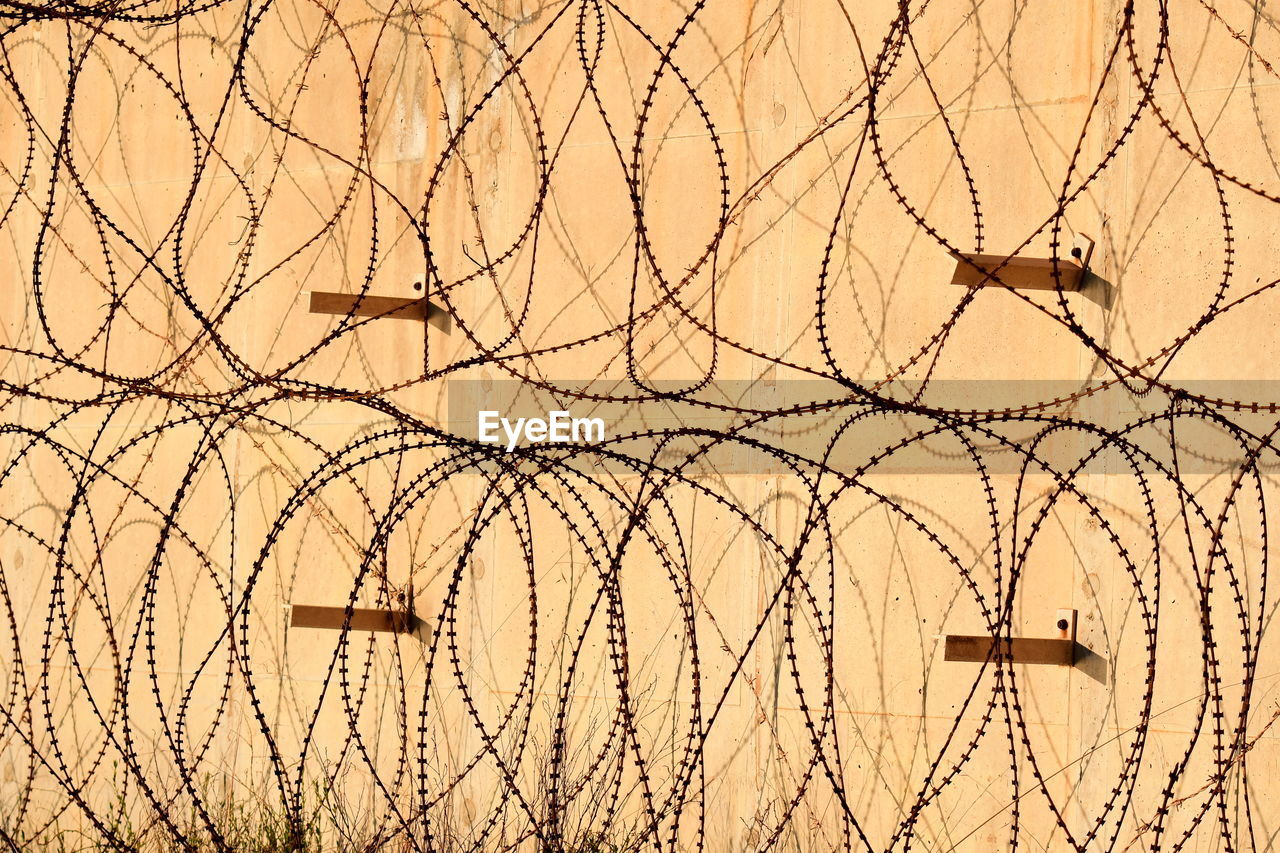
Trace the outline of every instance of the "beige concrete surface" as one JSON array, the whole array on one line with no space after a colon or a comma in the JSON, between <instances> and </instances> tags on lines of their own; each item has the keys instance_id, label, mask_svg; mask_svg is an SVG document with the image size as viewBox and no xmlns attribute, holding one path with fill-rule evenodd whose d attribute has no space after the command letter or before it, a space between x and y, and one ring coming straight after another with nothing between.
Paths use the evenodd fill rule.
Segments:
<instances>
[{"instance_id":1,"label":"beige concrete surface","mask_svg":"<svg viewBox=\"0 0 1280 853\"><path fill-rule=\"evenodd\" d=\"M1204 398L1276 403L1275 199L1280 192L1277 28L1267 5L990 2L439 3L275 2L6 7L0 57L0 361L5 431L0 443L0 584L7 627L0 664L0 830L11 849L245 849L235 810L318 821L322 849L467 850L1272 850L1280 821L1274 720L1280 715L1268 546L1277 453L1268 444L1250 468L1223 423L1266 437L1276 414L1190 400L1180 420L1137 424L1188 387ZM1055 213L1064 247L1078 231L1097 239L1089 283L1077 294L952 288L948 249L1049 257ZM605 449L545 446L510 455L475 441L475 412L486 395L607 418ZM945 663L942 636L989 631L984 606L1012 636L1052 636L1058 608L1078 610L1080 654L1074 668ZM779 415L743 433L755 442L672 478L642 473L660 438L690 449L681 428L739 428L745 399L824 402L823 423ZM408 592L423 629L406 636L286 628L290 603L392 607ZM427 297L452 313L450 334L413 322L309 315L310 290ZM760 445L820 458L836 424L860 413L824 472L788 469ZM1028 469L991 434L1028 437L1067 421ZM975 400L1004 387L1024 422L993 420ZM1139 451L1105 450L1078 472L1081 455L1122 433ZM662 399L647 384L697 389Z\"/></svg>"}]
</instances>

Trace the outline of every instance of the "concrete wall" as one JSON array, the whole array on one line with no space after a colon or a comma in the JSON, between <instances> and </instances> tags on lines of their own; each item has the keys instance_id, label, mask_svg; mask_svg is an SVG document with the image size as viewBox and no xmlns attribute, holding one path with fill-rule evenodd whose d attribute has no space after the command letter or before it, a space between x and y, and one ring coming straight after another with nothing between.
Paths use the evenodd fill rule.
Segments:
<instances>
[{"instance_id":1,"label":"concrete wall","mask_svg":"<svg viewBox=\"0 0 1280 853\"><path fill-rule=\"evenodd\" d=\"M1277 831L1274 634L1267 543L1274 494L1275 362L1276 28L1265 4L895 3L377 4L276 3L8 8L0 58L3 460L0 577L6 621L0 756L0 826L15 849L246 847L244 820L315 823L324 848L481 849L1270 850ZM1091 276L1076 294L950 287L953 250L1063 258L1077 233L1096 239ZM946 662L945 634L1055 635L1059 608L1079 613L1075 667ZM478 409L602 416L608 442L504 452L475 440ZM450 332L420 322L308 314L309 290L428 297L450 313ZM404 594L423 623L411 636L288 627L290 604L396 607Z\"/></svg>"}]
</instances>

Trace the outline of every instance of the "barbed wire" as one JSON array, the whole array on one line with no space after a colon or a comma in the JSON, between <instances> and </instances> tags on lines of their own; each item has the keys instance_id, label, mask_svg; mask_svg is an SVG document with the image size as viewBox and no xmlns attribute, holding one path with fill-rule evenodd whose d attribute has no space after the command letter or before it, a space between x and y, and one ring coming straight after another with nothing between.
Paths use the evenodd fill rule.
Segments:
<instances>
[{"instance_id":1,"label":"barbed wire","mask_svg":"<svg viewBox=\"0 0 1280 853\"><path fill-rule=\"evenodd\" d=\"M1266 776L1273 736L1268 523L1280 402L1175 377L1268 378L1216 335L1243 322L1261 364L1275 279L1265 249L1277 197L1267 41L1277 29L1267 8L1132 2L1082 10L924 2L896 6L560 3L30 2L0 2L6 304L0 588L8 634L0 715L0 837L7 849L280 850L1272 850L1277 809ZM504 448L478 440L450 387L496 379L530 399L625 413L603 441ZM942 662L936 631L966 630L1019 638L1056 602L1081 609L1080 662L1069 672L1014 665L998 644L979 666ZM296 307L304 289L384 294L410 285L447 315L451 333L353 313L323 321ZM1046 251L1060 285L1080 229L1100 234L1091 286L1118 290L1111 310L1067 292L1017 290L1011 259ZM1068 379L996 405L938 396L948 381L973 374L974 337L1023 341L1019 364L979 367L982 378ZM928 280L961 251L1010 258L965 291ZM352 629L357 607L414 611L418 629L393 638ZM285 604L344 606L339 631L288 630ZM1152 233L1199 241L1195 264L1137 258ZM1248 116L1219 130L1232 95L1249 96ZM1044 79L1072 90L1065 104L1036 101ZM1041 197L1011 176L1022 167L1044 179ZM901 469L922 453L945 474ZM1175 191L1197 194L1194 209L1167 202ZM1142 206L1167 171L1166 200ZM1194 81L1230 65L1223 87ZM1079 375L1038 376L1043 361Z\"/></svg>"}]
</instances>

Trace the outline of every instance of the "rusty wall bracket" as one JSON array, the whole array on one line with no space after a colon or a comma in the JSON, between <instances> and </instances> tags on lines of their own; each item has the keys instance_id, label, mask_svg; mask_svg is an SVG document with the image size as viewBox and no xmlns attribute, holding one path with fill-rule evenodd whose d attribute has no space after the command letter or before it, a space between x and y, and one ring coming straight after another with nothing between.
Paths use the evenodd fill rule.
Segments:
<instances>
[{"instance_id":1,"label":"rusty wall bracket","mask_svg":"<svg viewBox=\"0 0 1280 853\"><path fill-rule=\"evenodd\" d=\"M424 624L415 614L413 604L414 600L412 581L403 595L404 609L351 608L348 622L348 607L296 604L290 606L289 628L315 628L341 630L345 625L352 631L390 632L413 634Z\"/></svg>"},{"instance_id":2,"label":"rusty wall bracket","mask_svg":"<svg viewBox=\"0 0 1280 853\"><path fill-rule=\"evenodd\" d=\"M411 612L366 608L353 608L348 630L402 633L414 633L419 621ZM290 628L316 628L341 630L347 622L347 610L344 606L291 605Z\"/></svg>"},{"instance_id":3,"label":"rusty wall bracket","mask_svg":"<svg viewBox=\"0 0 1280 853\"><path fill-rule=\"evenodd\" d=\"M1054 278L1054 262L1052 258L1042 258L956 252L951 254L957 259L957 266L951 281L953 285L993 287L1007 286L1015 289L1054 290L1060 286L1063 291L1079 291L1093 251L1095 241L1083 234L1077 234L1070 258L1059 258L1057 265L1059 279Z\"/></svg>"},{"instance_id":4,"label":"rusty wall bracket","mask_svg":"<svg viewBox=\"0 0 1280 853\"><path fill-rule=\"evenodd\" d=\"M1076 650L1076 610L1060 608L1057 612L1056 625L1058 637L997 639L989 635L946 635L945 640L944 660L948 661L969 662L984 662L995 659L998 651L1015 664L1046 664L1070 666L1074 663Z\"/></svg>"},{"instance_id":5,"label":"rusty wall bracket","mask_svg":"<svg viewBox=\"0 0 1280 853\"><path fill-rule=\"evenodd\" d=\"M448 334L451 330L450 314L424 297L398 297L313 291L310 294L309 312L318 314L351 315L362 317L375 317L383 319L400 319L423 320Z\"/></svg>"}]
</instances>

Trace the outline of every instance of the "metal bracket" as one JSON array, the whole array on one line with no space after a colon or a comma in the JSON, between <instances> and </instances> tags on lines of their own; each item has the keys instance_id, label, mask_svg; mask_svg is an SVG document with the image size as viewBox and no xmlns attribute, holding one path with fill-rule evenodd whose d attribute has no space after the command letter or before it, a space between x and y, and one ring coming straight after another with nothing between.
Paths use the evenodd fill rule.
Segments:
<instances>
[{"instance_id":1,"label":"metal bracket","mask_svg":"<svg viewBox=\"0 0 1280 853\"><path fill-rule=\"evenodd\" d=\"M350 631L390 632L412 634L424 623L414 614L414 598L412 581L404 593L403 610L364 608L351 608L349 619L347 606L290 605L289 628L316 628L341 630L345 627Z\"/></svg>"},{"instance_id":2,"label":"metal bracket","mask_svg":"<svg viewBox=\"0 0 1280 853\"><path fill-rule=\"evenodd\" d=\"M408 612L378 609L352 608L348 623L346 607L293 604L291 608L290 628L317 628L341 630L345 624L350 631L414 633L418 619Z\"/></svg>"},{"instance_id":3,"label":"metal bracket","mask_svg":"<svg viewBox=\"0 0 1280 853\"><path fill-rule=\"evenodd\" d=\"M956 252L952 254L957 261L951 284L969 287L999 287L1003 285L1014 289L1079 291L1093 253L1094 241L1085 234L1075 234L1069 258L1060 258L1055 266L1053 258L1042 258Z\"/></svg>"},{"instance_id":4,"label":"metal bracket","mask_svg":"<svg viewBox=\"0 0 1280 853\"><path fill-rule=\"evenodd\" d=\"M1057 613L1055 624L1058 636L1042 638L1014 638L997 640L989 635L946 635L945 640L944 660L951 661L984 663L995 659L999 653L1015 664L1048 664L1064 666L1071 666L1074 662L1076 650L1076 628L1077 612L1072 609L1059 609Z\"/></svg>"},{"instance_id":5,"label":"metal bracket","mask_svg":"<svg viewBox=\"0 0 1280 853\"><path fill-rule=\"evenodd\" d=\"M446 333L451 332L451 319L448 312L423 297L397 297L314 291L310 292L309 313L347 315L388 319L400 319L423 320Z\"/></svg>"}]
</instances>

